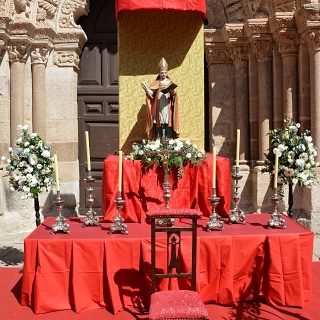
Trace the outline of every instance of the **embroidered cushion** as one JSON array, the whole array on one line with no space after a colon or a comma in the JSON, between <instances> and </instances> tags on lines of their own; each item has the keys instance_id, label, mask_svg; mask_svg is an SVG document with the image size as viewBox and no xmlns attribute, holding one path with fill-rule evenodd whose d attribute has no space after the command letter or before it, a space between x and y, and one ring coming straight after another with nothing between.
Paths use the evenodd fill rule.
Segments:
<instances>
[{"instance_id":1,"label":"embroidered cushion","mask_svg":"<svg viewBox=\"0 0 320 320\"><path fill-rule=\"evenodd\" d=\"M171 290L167 291L158 291L151 295L151 300L150 304L149 317L150 320L161 320L192 319L196 320L209 319L208 311L202 301L200 296L197 292L188 290Z\"/></svg>"}]
</instances>

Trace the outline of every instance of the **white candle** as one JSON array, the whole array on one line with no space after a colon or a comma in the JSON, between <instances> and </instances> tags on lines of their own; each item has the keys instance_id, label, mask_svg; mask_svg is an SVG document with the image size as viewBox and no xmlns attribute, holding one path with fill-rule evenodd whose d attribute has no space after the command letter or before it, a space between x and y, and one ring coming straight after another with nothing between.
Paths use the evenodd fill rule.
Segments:
<instances>
[{"instance_id":1,"label":"white candle","mask_svg":"<svg viewBox=\"0 0 320 320\"><path fill-rule=\"evenodd\" d=\"M54 154L54 160L55 168L56 184L56 190L59 191L60 191L59 178L58 167L57 156L58 155Z\"/></svg>"},{"instance_id":2,"label":"white candle","mask_svg":"<svg viewBox=\"0 0 320 320\"><path fill-rule=\"evenodd\" d=\"M122 188L122 151L119 151L119 165L118 180L118 191L121 192Z\"/></svg>"},{"instance_id":3,"label":"white candle","mask_svg":"<svg viewBox=\"0 0 320 320\"><path fill-rule=\"evenodd\" d=\"M274 188L277 188L278 172L278 157L279 159L278 149L276 149L275 158L275 166L274 170L275 168L274 181Z\"/></svg>"},{"instance_id":4,"label":"white candle","mask_svg":"<svg viewBox=\"0 0 320 320\"><path fill-rule=\"evenodd\" d=\"M239 167L239 160L240 144L240 129L237 129L236 145L236 167Z\"/></svg>"},{"instance_id":5,"label":"white candle","mask_svg":"<svg viewBox=\"0 0 320 320\"><path fill-rule=\"evenodd\" d=\"M217 148L213 147L213 151L212 168L212 188L216 188L216 149Z\"/></svg>"},{"instance_id":6,"label":"white candle","mask_svg":"<svg viewBox=\"0 0 320 320\"><path fill-rule=\"evenodd\" d=\"M90 153L89 140L89 135L88 131L85 131L86 148L87 162L87 170L90 171L91 171Z\"/></svg>"}]
</instances>

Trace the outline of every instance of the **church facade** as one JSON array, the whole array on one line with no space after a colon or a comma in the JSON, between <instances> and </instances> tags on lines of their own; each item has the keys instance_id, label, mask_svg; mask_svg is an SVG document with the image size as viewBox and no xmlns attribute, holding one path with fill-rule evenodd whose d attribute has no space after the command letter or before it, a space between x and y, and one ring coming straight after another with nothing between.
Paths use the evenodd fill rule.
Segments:
<instances>
[{"instance_id":1,"label":"church facade","mask_svg":"<svg viewBox=\"0 0 320 320\"><path fill-rule=\"evenodd\" d=\"M119 137L114 133L118 131L117 24L114 15L114 1L62 0L0 0L0 155L8 156L8 148L13 145L18 133L17 126L27 124L32 132L37 132L59 157L60 186L65 203L65 214L74 215L85 213L86 207L84 133L88 122L94 122L93 169L97 183L95 187L95 205L98 212L103 162L104 156L117 152ZM240 154L240 207L247 213L271 212L272 206L269 198L272 194L268 174L262 172L264 156L269 147L268 130L283 127L283 119L291 119L300 123L302 130L310 129L314 144L320 147L320 5L318 1L274 1L270 0L236 1L207 0L206 20L204 24L205 89L206 93L205 113L206 151L211 151L211 145L215 145L219 155L230 158L231 166L235 164L236 130L241 129ZM5 232L29 231L34 228L33 200L20 200L20 195L9 190L8 175L2 162L0 173L0 215L1 229ZM320 230L319 177L311 188L294 187L294 216L318 234ZM56 194L54 188L40 195L42 218L55 213L53 204ZM287 210L287 194L281 203L281 210ZM99 48L95 43L104 43Z\"/></svg>"}]
</instances>

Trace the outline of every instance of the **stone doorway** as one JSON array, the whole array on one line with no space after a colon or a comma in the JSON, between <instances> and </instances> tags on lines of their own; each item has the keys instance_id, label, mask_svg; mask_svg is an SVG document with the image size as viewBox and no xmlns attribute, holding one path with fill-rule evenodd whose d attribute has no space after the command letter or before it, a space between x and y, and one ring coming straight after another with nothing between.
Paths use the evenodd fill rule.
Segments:
<instances>
[{"instance_id":1,"label":"stone doorway","mask_svg":"<svg viewBox=\"0 0 320 320\"><path fill-rule=\"evenodd\" d=\"M78 21L89 39L84 46L79 65L80 70L79 72L77 92L78 102L79 165L80 179L80 199L79 214L85 214L88 208L86 201L87 195L86 188L88 187L85 181L87 165L85 147L85 131L89 132L90 141L91 161L92 176L96 179L93 185L94 209L101 216L101 191L104 159L109 154L114 154L118 152L119 141L118 130L118 60L117 37L117 23L115 19L115 0L90 0L90 11L88 16L82 16Z\"/></svg>"}]
</instances>

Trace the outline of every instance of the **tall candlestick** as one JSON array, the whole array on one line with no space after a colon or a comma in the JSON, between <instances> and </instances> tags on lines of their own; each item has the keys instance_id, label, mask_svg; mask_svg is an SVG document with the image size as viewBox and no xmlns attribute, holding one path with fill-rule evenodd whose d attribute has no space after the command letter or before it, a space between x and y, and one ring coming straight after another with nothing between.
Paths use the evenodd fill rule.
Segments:
<instances>
[{"instance_id":1,"label":"tall candlestick","mask_svg":"<svg viewBox=\"0 0 320 320\"><path fill-rule=\"evenodd\" d=\"M55 168L56 184L56 190L59 191L60 191L59 179L58 168L57 156L58 155L54 154L54 160Z\"/></svg>"},{"instance_id":2,"label":"tall candlestick","mask_svg":"<svg viewBox=\"0 0 320 320\"><path fill-rule=\"evenodd\" d=\"M86 148L87 160L87 170L90 171L91 171L90 153L89 140L89 135L88 131L85 131Z\"/></svg>"},{"instance_id":3,"label":"tall candlestick","mask_svg":"<svg viewBox=\"0 0 320 320\"><path fill-rule=\"evenodd\" d=\"M239 160L240 144L240 129L237 129L236 145L236 167L239 167Z\"/></svg>"},{"instance_id":4,"label":"tall candlestick","mask_svg":"<svg viewBox=\"0 0 320 320\"><path fill-rule=\"evenodd\" d=\"M213 151L212 168L212 188L216 188L216 149L217 148L213 147Z\"/></svg>"},{"instance_id":5,"label":"tall candlestick","mask_svg":"<svg viewBox=\"0 0 320 320\"><path fill-rule=\"evenodd\" d=\"M275 169L274 180L274 188L277 188L278 172L278 160L279 156L278 149L276 149L275 158L275 167L274 171Z\"/></svg>"},{"instance_id":6,"label":"tall candlestick","mask_svg":"<svg viewBox=\"0 0 320 320\"><path fill-rule=\"evenodd\" d=\"M119 166L118 181L118 191L121 192L122 190L122 151L119 151Z\"/></svg>"}]
</instances>

